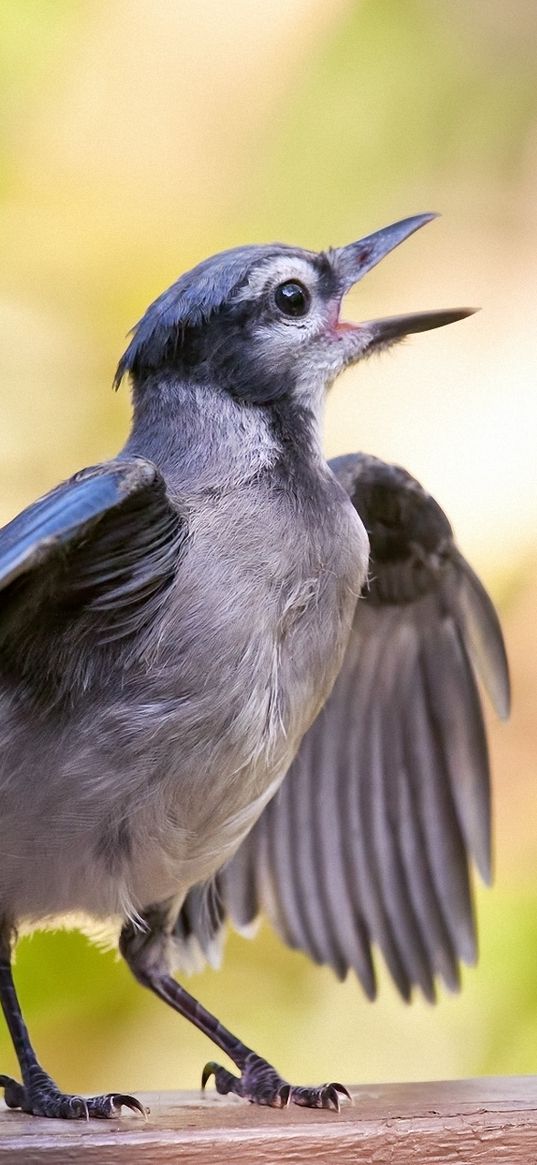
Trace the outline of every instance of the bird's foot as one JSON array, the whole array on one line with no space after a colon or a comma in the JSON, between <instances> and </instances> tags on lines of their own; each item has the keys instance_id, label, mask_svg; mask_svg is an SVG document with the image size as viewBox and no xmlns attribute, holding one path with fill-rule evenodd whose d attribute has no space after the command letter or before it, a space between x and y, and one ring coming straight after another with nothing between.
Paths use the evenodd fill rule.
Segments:
<instances>
[{"instance_id":1,"label":"bird's foot","mask_svg":"<svg viewBox=\"0 0 537 1165\"><path fill-rule=\"evenodd\" d=\"M293 1086L281 1078L274 1068L266 1061L254 1053L249 1053L244 1063L240 1077L235 1076L225 1068L212 1061L205 1066L202 1076L202 1089L204 1089L210 1077L214 1076L217 1093L224 1094L233 1093L256 1104L280 1108L293 1104L306 1107L328 1109L339 1112L341 1095L351 1100L348 1090L341 1083L329 1083L314 1087Z\"/></svg>"},{"instance_id":2,"label":"bird's foot","mask_svg":"<svg viewBox=\"0 0 537 1165\"><path fill-rule=\"evenodd\" d=\"M87 1098L77 1095L63 1094L45 1072L39 1072L28 1087L5 1075L0 1075L0 1087L4 1088L5 1104L12 1109L19 1109L28 1114L45 1117L69 1119L110 1118L120 1116L122 1105L146 1117L146 1111L137 1099L129 1095L113 1093Z\"/></svg>"}]
</instances>

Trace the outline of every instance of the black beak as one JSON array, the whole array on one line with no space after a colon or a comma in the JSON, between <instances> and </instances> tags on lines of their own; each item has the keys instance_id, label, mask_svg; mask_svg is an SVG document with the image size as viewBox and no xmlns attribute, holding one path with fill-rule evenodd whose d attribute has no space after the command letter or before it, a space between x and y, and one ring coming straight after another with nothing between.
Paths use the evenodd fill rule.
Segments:
<instances>
[{"instance_id":1,"label":"black beak","mask_svg":"<svg viewBox=\"0 0 537 1165\"><path fill-rule=\"evenodd\" d=\"M456 322L473 314L480 309L478 308L441 309L428 312L412 313L372 320L357 325L360 331L370 336L368 348L391 343L407 335L425 331L440 327Z\"/></svg>"},{"instance_id":2,"label":"black beak","mask_svg":"<svg viewBox=\"0 0 537 1165\"><path fill-rule=\"evenodd\" d=\"M333 253L336 268L341 279L343 294L347 291L396 247L413 233L437 217L435 213L425 213L399 221L347 246L336 249ZM475 308L459 308L407 314L371 321L355 326L369 338L368 348L392 342L406 335L447 325L473 314Z\"/></svg>"}]
</instances>

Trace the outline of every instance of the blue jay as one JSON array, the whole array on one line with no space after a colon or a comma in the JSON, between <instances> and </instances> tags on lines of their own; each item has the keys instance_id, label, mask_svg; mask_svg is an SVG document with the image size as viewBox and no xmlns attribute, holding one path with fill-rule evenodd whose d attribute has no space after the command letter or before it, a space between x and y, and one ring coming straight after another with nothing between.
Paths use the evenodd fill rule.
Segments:
<instances>
[{"instance_id":1,"label":"blue jay","mask_svg":"<svg viewBox=\"0 0 537 1165\"><path fill-rule=\"evenodd\" d=\"M22 1078L0 1077L7 1106L47 1117L109 1117L139 1101L118 1091L89 1098L63 1093L43 1069L30 1042L12 978L11 955L17 933L58 924L109 927L136 979L209 1036L236 1069L209 1062L202 1079L258 1104L338 1108L343 1085L295 1086L232 1034L176 981L174 971L217 957L226 921L245 929L263 912L286 942L343 976L352 967L370 998L376 993L371 947L377 944L403 997L416 986L432 1000L437 977L455 989L459 964L476 956L469 863L489 878L489 768L477 672L502 717L510 700L502 633L489 597L454 543L450 524L436 503L406 471L361 453L326 462L320 440L326 391L342 369L410 334L461 320L470 309L428 312L351 324L340 320L341 298L384 256L434 216L419 214L353 243L321 254L286 245L244 246L212 257L182 277L152 304L136 327L115 377L133 382L132 432L117 458L76 473L0 530L0 998Z\"/></svg>"}]
</instances>

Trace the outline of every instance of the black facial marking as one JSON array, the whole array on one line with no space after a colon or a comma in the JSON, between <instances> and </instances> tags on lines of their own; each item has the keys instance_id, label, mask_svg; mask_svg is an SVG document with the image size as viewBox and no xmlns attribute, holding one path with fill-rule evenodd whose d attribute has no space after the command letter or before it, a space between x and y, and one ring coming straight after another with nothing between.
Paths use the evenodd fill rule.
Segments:
<instances>
[{"instance_id":1,"label":"black facial marking","mask_svg":"<svg viewBox=\"0 0 537 1165\"><path fill-rule=\"evenodd\" d=\"M337 295L341 289L339 279L329 251L315 254L312 261L317 273L317 286L319 295L324 299L328 300Z\"/></svg>"},{"instance_id":2,"label":"black facial marking","mask_svg":"<svg viewBox=\"0 0 537 1165\"><path fill-rule=\"evenodd\" d=\"M123 375L130 372L137 392L149 380L154 372L172 372L198 382L208 381L238 398L252 403L265 404L282 398L292 390L296 366L295 355L290 349L288 359L271 357L270 346L259 343L258 326L263 320L270 329L270 322L307 314L313 294L307 280L290 277L275 288L271 276L271 262L291 258L305 259L310 266L316 296L327 299L338 293L337 277L328 252L318 254L280 245L266 247L246 247L212 257L182 277L152 304L134 331L134 335L118 367L115 382L117 387ZM252 298L238 298L238 291L244 292L254 271L259 268L268 270L265 291Z\"/></svg>"},{"instance_id":3,"label":"black facial marking","mask_svg":"<svg viewBox=\"0 0 537 1165\"><path fill-rule=\"evenodd\" d=\"M264 404L286 395L292 387L293 365L291 352L288 366L281 362L277 365L269 359L260 346L255 331L267 310L264 298L232 303L221 308L204 327L184 328L179 336L175 332L163 340L159 370L175 373L197 383L209 383L239 399L258 404Z\"/></svg>"},{"instance_id":4,"label":"black facial marking","mask_svg":"<svg viewBox=\"0 0 537 1165\"><path fill-rule=\"evenodd\" d=\"M144 376L168 363L172 351L180 351L188 331L204 330L207 325L222 308L230 305L238 290L246 284L253 270L260 264L275 259L298 254L293 248L280 244L267 246L248 245L222 252L205 260L183 275L153 302L133 330L132 338L117 368L114 385L118 387L124 375L131 374L135 379Z\"/></svg>"}]
</instances>

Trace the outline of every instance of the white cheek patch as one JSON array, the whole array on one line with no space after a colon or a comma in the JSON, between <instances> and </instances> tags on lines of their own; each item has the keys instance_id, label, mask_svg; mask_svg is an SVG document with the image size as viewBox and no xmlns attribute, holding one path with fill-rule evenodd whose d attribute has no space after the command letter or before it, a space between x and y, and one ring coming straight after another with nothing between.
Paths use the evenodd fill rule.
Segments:
<instances>
[{"instance_id":1,"label":"white cheek patch","mask_svg":"<svg viewBox=\"0 0 537 1165\"><path fill-rule=\"evenodd\" d=\"M304 353L301 363L301 374L295 383L294 394L295 400L312 410L320 425L323 415L326 393L341 369L340 353L331 345L316 344L312 342Z\"/></svg>"}]
</instances>

